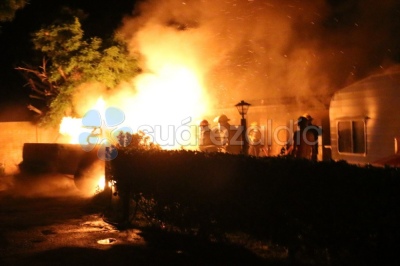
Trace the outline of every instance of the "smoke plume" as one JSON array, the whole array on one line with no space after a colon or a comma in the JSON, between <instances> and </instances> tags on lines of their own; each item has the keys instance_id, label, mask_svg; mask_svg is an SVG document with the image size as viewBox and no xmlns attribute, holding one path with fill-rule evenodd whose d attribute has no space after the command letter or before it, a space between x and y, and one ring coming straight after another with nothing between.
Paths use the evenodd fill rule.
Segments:
<instances>
[{"instance_id":1,"label":"smoke plume","mask_svg":"<svg viewBox=\"0 0 400 266\"><path fill-rule=\"evenodd\" d=\"M377 70L386 68L399 60L400 5L399 1L393 0L376 1L358 0L345 1L339 0L314 0L310 1L294 0L230 0L218 1L196 0L150 0L139 2L132 15L125 18L119 31L129 37L131 52L140 56L144 73L153 72L166 60L182 61L201 74L203 85L211 99L215 99L218 105L232 104L241 99L258 100L280 97L329 96L337 89L366 76Z\"/></svg>"}]
</instances>

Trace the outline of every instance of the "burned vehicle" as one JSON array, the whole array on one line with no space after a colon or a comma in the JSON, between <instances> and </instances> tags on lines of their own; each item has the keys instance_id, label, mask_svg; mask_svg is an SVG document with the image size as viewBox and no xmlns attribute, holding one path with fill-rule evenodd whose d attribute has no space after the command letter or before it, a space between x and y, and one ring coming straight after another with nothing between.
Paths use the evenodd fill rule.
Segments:
<instances>
[{"instance_id":1,"label":"burned vehicle","mask_svg":"<svg viewBox=\"0 0 400 266\"><path fill-rule=\"evenodd\" d=\"M21 171L26 173L33 174L54 173L63 174L69 177L73 178L75 184L78 189L84 191L89 191L95 189L95 187L100 178L105 178L105 161L98 158L98 154L99 148L95 148L90 151L85 151L81 145L75 144L41 143L24 143L22 156L23 160L19 166Z\"/></svg>"}]
</instances>

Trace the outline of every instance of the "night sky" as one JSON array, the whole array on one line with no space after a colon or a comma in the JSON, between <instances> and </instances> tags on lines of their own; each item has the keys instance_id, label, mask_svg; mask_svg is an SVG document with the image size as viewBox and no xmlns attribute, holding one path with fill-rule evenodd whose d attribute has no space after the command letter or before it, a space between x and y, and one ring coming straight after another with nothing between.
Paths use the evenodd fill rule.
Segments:
<instances>
[{"instance_id":1,"label":"night sky","mask_svg":"<svg viewBox=\"0 0 400 266\"><path fill-rule=\"evenodd\" d=\"M12 22L1 23L0 42L0 50L2 55L0 61L0 106L2 110L0 112L0 120L11 120L29 119L30 113L25 106L30 102L28 96L30 91L29 87L25 86L25 81L19 72L14 69L17 66L21 66L23 62L30 62L33 54L32 45L30 41L30 34L40 29L41 25L48 25L54 20L62 6L67 6L73 8L79 8L89 15L82 25L86 35L97 36L102 38L106 38L112 35L113 31L119 26L124 15L131 14L135 4L135 0L102 1L80 0L28 0L29 4L25 8L18 11L15 18Z\"/></svg>"}]
</instances>

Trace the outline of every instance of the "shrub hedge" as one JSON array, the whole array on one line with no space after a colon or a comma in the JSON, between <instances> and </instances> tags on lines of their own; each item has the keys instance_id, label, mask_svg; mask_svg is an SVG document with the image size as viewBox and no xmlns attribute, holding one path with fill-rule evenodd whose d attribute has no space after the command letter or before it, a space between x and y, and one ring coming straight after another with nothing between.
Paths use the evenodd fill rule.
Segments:
<instances>
[{"instance_id":1,"label":"shrub hedge","mask_svg":"<svg viewBox=\"0 0 400 266\"><path fill-rule=\"evenodd\" d=\"M110 173L121 196L134 198L138 195L155 201L154 215L160 220L184 230L195 228L207 233L217 232L224 233L241 231L261 240L267 240L288 247L290 255L302 249L315 250L328 250L331 257L348 261L352 258L380 262L397 260L396 256L400 232L400 171L396 168L362 167L348 164L343 161L315 162L284 157L268 157L258 158L249 156L220 153L206 153L182 150L177 151L128 149L121 149L117 158L110 162Z\"/></svg>"}]
</instances>

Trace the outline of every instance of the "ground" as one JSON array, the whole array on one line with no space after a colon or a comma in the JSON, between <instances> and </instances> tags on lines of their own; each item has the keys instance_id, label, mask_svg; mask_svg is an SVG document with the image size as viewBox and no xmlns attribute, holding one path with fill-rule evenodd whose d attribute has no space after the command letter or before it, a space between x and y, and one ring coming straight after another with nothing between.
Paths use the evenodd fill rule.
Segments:
<instances>
[{"instance_id":1,"label":"ground","mask_svg":"<svg viewBox=\"0 0 400 266\"><path fill-rule=\"evenodd\" d=\"M286 265L283 261L270 258L266 260L250 250L239 245L217 243L207 240L200 240L193 237L174 234L157 230L144 230L132 227L120 229L103 220L105 198L98 195L86 195L75 188L73 181L69 176L55 175L29 177L18 175L0 177L0 265L69 265L73 264L84 265L123 265L130 263L138 265ZM261 249L268 250L267 246L261 246Z\"/></svg>"}]
</instances>

